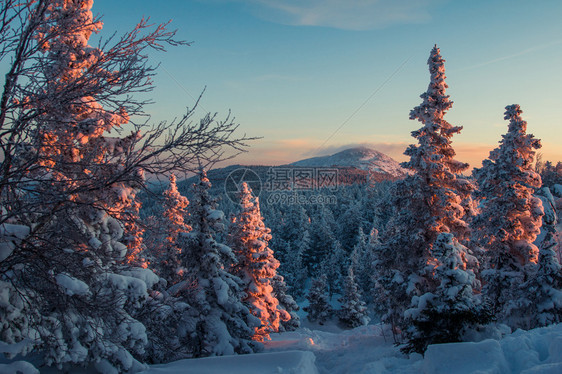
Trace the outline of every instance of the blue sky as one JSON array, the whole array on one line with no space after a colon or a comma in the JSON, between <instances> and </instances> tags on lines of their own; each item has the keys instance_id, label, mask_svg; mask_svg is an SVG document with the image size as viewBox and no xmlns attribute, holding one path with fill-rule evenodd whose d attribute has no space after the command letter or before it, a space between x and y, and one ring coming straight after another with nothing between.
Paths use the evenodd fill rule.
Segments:
<instances>
[{"instance_id":1,"label":"blue sky","mask_svg":"<svg viewBox=\"0 0 562 374\"><path fill-rule=\"evenodd\" d=\"M137 0L95 0L94 13L104 14L104 35L129 29L144 15L159 23L171 19L179 38L195 42L189 47L172 48L166 53L151 53L151 60L162 64L153 94L155 104L147 108L154 120L169 120L194 103L194 98L206 87L200 110L226 114L230 108L240 124L240 132L264 138L251 143L250 151L235 160L240 163L279 164L333 151L357 144L369 144L399 160L404 160L403 151L414 140L409 133L420 125L408 119L409 111L421 101L419 95L426 90L429 79L426 62L431 48L437 43L446 61L448 92L455 104L446 117L451 123L465 127L453 140L459 159L478 167L508 128L502 116L506 105L520 103L530 132L543 141L545 159L562 160L562 118L559 114L562 102L562 2L555 0L533 1L511 0L486 1L420 0L173 0L159 1Z\"/></svg>"}]
</instances>

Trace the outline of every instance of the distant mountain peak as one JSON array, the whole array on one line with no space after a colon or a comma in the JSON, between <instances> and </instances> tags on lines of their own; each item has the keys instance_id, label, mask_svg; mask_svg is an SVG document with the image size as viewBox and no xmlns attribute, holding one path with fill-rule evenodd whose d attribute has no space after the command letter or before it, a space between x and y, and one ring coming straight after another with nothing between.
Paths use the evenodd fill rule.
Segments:
<instances>
[{"instance_id":1,"label":"distant mountain peak","mask_svg":"<svg viewBox=\"0 0 562 374\"><path fill-rule=\"evenodd\" d=\"M355 147L343 150L334 154L333 156L346 157L344 156L352 157L356 157L362 159L371 159L377 157L389 157L384 154L372 148L365 146L358 146L360 147Z\"/></svg>"},{"instance_id":2,"label":"distant mountain peak","mask_svg":"<svg viewBox=\"0 0 562 374\"><path fill-rule=\"evenodd\" d=\"M378 174L382 177L386 176L390 179L398 179L403 178L408 175L408 171L400 166L398 162L381 152L367 146L360 146L343 150L334 154L326 156L319 156L298 161L290 164L291 166L304 167L349 167L367 171Z\"/></svg>"}]
</instances>

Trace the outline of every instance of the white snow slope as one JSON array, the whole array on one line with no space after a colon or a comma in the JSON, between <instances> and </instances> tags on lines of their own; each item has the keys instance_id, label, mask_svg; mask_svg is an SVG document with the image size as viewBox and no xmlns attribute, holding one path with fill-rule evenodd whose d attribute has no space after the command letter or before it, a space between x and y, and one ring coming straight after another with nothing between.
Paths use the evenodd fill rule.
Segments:
<instances>
[{"instance_id":1,"label":"white snow slope","mask_svg":"<svg viewBox=\"0 0 562 374\"><path fill-rule=\"evenodd\" d=\"M406 176L408 171L400 166L398 162L383 153L367 147L357 147L348 149L329 156L316 157L302 160L290 164L291 166L306 167L350 167L389 175L395 178L401 178Z\"/></svg>"},{"instance_id":2,"label":"white snow slope","mask_svg":"<svg viewBox=\"0 0 562 374\"><path fill-rule=\"evenodd\" d=\"M333 374L346 373L376 374L391 373L420 373L429 374L474 373L501 374L505 373L544 374L562 373L562 324L528 331L517 331L499 340L489 339L478 342L430 345L424 357L414 354L407 356L400 353L399 348L394 346L387 330L378 325L363 326L352 330L341 331L335 326L321 326L334 332L303 328L298 331L272 335L273 340L266 343L266 353L236 356L229 356L179 361L165 365L153 365L146 373L158 374L181 373L197 374L280 373L302 374L329 373Z\"/></svg>"},{"instance_id":3,"label":"white snow slope","mask_svg":"<svg viewBox=\"0 0 562 374\"><path fill-rule=\"evenodd\" d=\"M250 355L228 356L176 361L172 363L164 365L152 365L149 370L143 372L143 374L197 373L200 374L219 374L223 373L234 374L242 374L261 373L265 374L284 373L289 373L293 374L306 373L314 374L318 373L314 363L315 357L312 352L302 351L287 351L275 353L263 353Z\"/></svg>"}]
</instances>

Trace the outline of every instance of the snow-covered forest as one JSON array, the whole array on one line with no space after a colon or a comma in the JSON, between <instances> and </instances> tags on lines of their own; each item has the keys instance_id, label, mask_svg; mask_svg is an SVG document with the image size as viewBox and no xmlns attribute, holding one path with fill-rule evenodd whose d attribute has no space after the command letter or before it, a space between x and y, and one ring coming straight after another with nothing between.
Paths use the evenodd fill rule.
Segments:
<instances>
[{"instance_id":1,"label":"snow-covered forest","mask_svg":"<svg viewBox=\"0 0 562 374\"><path fill-rule=\"evenodd\" d=\"M226 180L213 180L211 166L246 150L252 138L237 135L238 126L230 117L211 114L196 119L193 107L172 121L153 124L145 118L143 93L149 92L156 67L149 64L147 50L186 46L166 24L153 26L143 19L133 31L91 44L91 34L102 32L102 23L92 13L93 0L3 0L0 4L0 61L8 62L0 100L0 302L0 373L36 373L42 370L119 372L178 372L192 363L195 371L218 362L199 360L206 357L231 356L217 372L241 365L261 373L269 361L279 371L294 361L301 372L316 372L315 358L325 373L334 359L319 348L319 342L363 349L349 353L374 352L365 372L407 372L447 372L440 343L475 342L470 345L442 345L451 352L476 354L490 349L503 350L498 371L518 372L530 366L503 362L516 354L517 339L543 340L533 364L547 363L553 371L561 367L562 358L555 350L560 341L562 317L561 228L558 215L562 207L562 163L540 160L541 140L534 138L518 104L504 107L505 132L487 159L477 169L456 159L453 137L463 129L446 121L446 114L453 104L446 92L445 62L437 45L429 53L429 86L409 115L417 124L401 168L381 156L393 178L370 167L356 174L366 178L341 180L303 192L288 187L291 200L280 200L276 191L240 179L229 191ZM290 167L314 169L314 162L308 161ZM164 188L151 182L157 177L167 179ZM354 171L348 158L341 166ZM493 344L517 329L523 330Z\"/></svg>"}]
</instances>

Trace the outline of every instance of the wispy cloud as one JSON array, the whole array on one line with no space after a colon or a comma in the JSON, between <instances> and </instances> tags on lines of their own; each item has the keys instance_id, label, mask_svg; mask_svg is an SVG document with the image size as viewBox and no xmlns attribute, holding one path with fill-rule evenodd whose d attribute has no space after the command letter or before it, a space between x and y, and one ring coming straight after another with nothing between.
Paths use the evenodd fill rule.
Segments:
<instances>
[{"instance_id":1,"label":"wispy cloud","mask_svg":"<svg viewBox=\"0 0 562 374\"><path fill-rule=\"evenodd\" d=\"M435 0L228 0L244 3L249 6L251 10L256 16L269 21L283 24L303 26L319 26L353 30L362 30L380 28L395 24L421 23L429 21L431 17L428 10L429 5Z\"/></svg>"}]
</instances>

